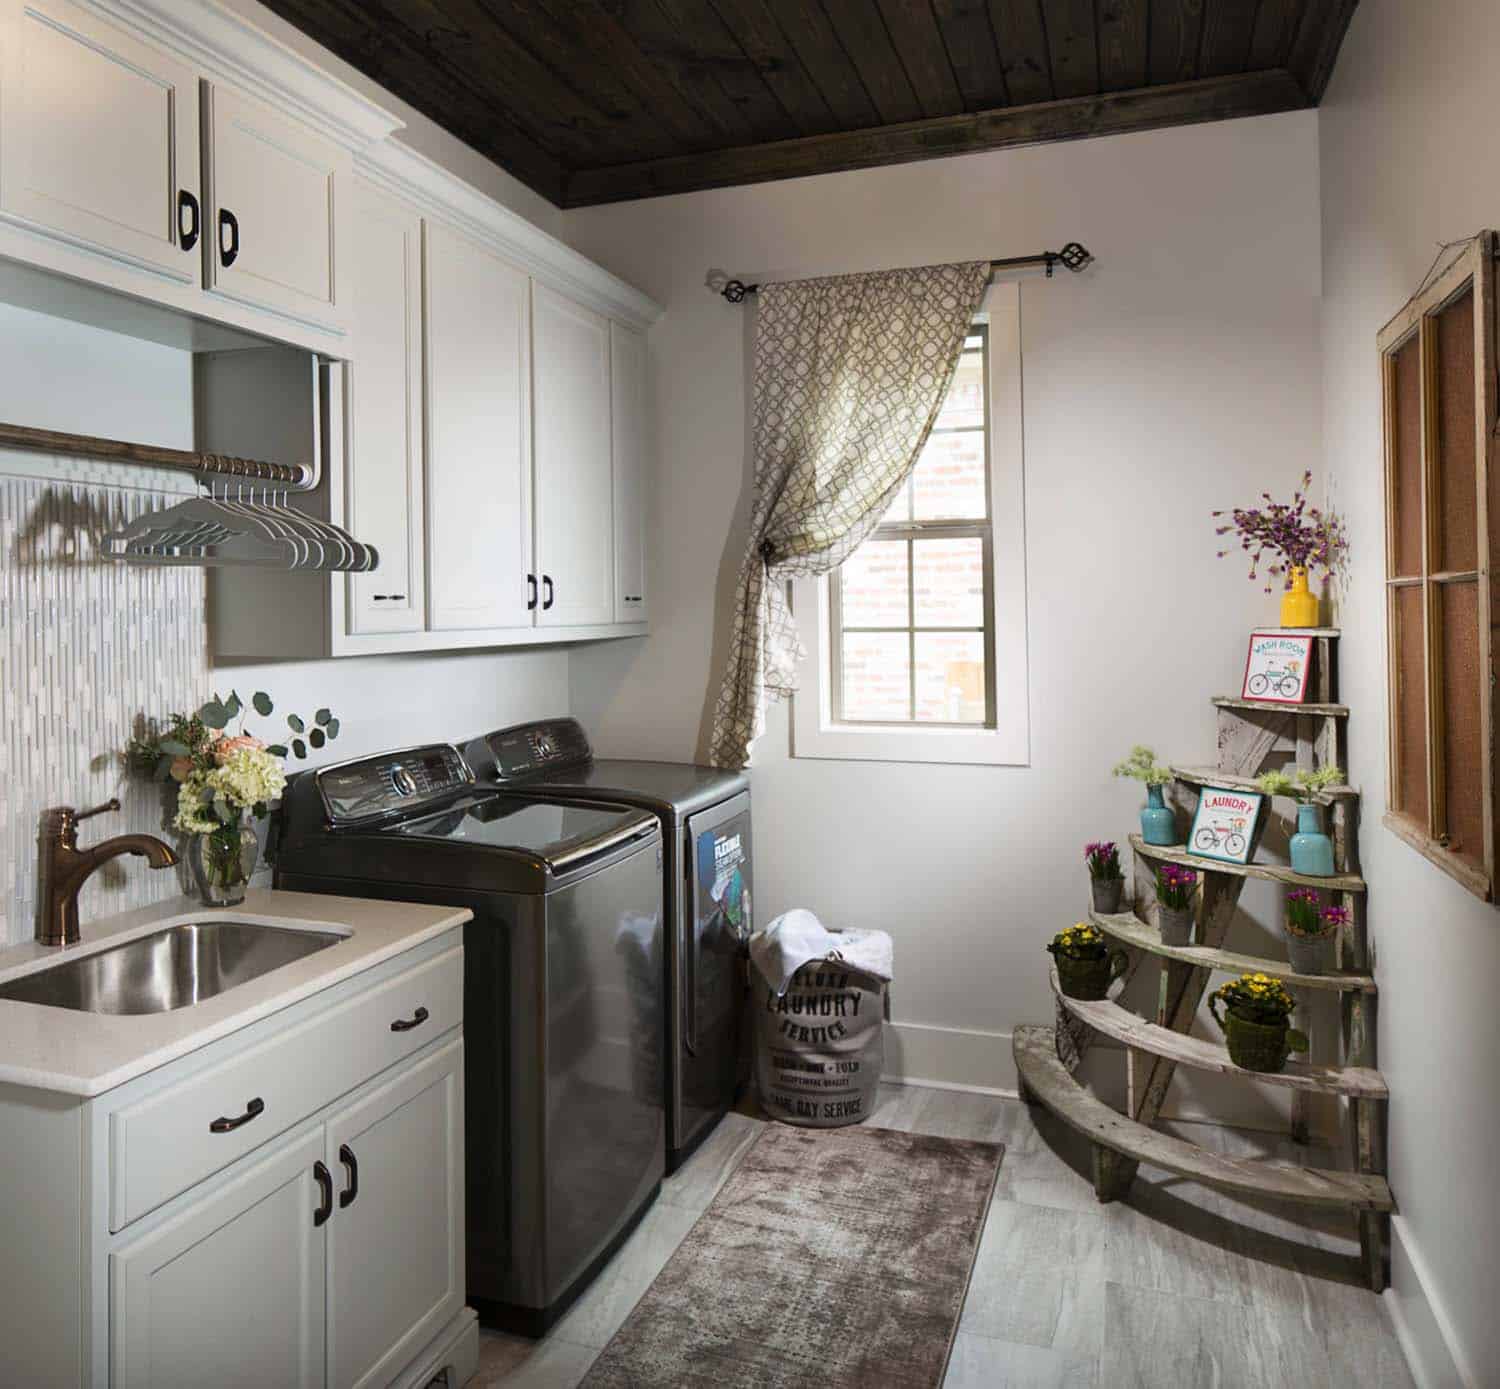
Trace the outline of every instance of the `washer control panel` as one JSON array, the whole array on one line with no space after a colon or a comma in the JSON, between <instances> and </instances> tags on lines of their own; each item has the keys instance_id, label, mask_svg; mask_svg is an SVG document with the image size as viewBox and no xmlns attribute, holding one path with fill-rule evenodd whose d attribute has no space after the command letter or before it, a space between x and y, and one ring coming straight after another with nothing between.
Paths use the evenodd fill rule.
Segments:
<instances>
[{"instance_id":1,"label":"washer control panel","mask_svg":"<svg viewBox=\"0 0 1500 1389\"><path fill-rule=\"evenodd\" d=\"M315 775L329 818L336 826L361 822L416 808L472 785L474 776L458 750L450 744L438 744L375 756L319 770Z\"/></svg>"},{"instance_id":2,"label":"washer control panel","mask_svg":"<svg viewBox=\"0 0 1500 1389\"><path fill-rule=\"evenodd\" d=\"M588 762L592 752L581 725L571 719L553 719L496 731L486 736L483 742L498 781L514 780L545 770L551 771Z\"/></svg>"}]
</instances>

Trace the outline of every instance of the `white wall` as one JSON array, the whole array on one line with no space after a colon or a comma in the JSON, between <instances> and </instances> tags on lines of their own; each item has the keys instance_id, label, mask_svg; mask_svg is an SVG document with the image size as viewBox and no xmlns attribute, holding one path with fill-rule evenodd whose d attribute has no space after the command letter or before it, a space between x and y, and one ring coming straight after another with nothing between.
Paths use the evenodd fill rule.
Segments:
<instances>
[{"instance_id":1,"label":"white wall","mask_svg":"<svg viewBox=\"0 0 1500 1389\"><path fill-rule=\"evenodd\" d=\"M1013 1086L1008 1034L1015 1023L1051 1019L1043 944L1083 903L1082 843L1130 831L1140 796L1107 772L1137 740L1181 761L1211 762L1216 728L1207 696L1236 687L1248 631L1277 611L1236 562L1217 562L1210 510L1290 488L1319 459L1320 397L1316 115L1301 113L664 198L566 214L563 236L668 306L650 338L657 427L650 579L654 632L646 642L576 652L571 663L574 710L611 753L682 758L702 752L705 709L717 688L730 583L742 553L751 466L745 452L751 309L731 307L704 288L711 266L754 280L1033 252L1079 238L1099 257L1085 275L1027 282L1022 290L1032 761L1025 769L790 760L784 708L755 753L758 917L803 904L835 922L885 927L897 938L897 1071L960 1083ZM1278 904L1270 892L1253 896L1235 941L1252 950ZM1238 1118L1270 1117L1272 1106L1240 1086Z\"/></svg>"},{"instance_id":2,"label":"white wall","mask_svg":"<svg viewBox=\"0 0 1500 1389\"><path fill-rule=\"evenodd\" d=\"M1500 913L1472 897L1380 825L1384 788L1383 493L1377 331L1417 287L1440 243L1500 224L1500 184L1493 175L1494 61L1500 50L1500 9L1488 0L1453 0L1440 6L1366 0L1354 14L1320 117L1324 261L1325 441L1328 462L1348 514L1354 559L1343 668L1345 697L1355 710L1352 771L1369 798L1362 841L1381 989L1380 1061L1391 1088L1391 1181L1399 1203L1394 1298L1412 1335L1408 1347L1431 1383L1500 1384L1500 1322L1494 1314L1500 1219L1493 1167L1500 1144L1500 1107L1495 1100L1500 1048L1494 981L1500 977Z\"/></svg>"}]
</instances>

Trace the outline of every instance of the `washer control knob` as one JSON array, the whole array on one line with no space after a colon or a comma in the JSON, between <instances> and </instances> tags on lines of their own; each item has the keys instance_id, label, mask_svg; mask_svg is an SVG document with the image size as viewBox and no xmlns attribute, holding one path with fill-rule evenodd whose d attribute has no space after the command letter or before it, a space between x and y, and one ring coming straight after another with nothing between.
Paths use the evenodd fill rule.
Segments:
<instances>
[{"instance_id":1,"label":"washer control knob","mask_svg":"<svg viewBox=\"0 0 1500 1389\"><path fill-rule=\"evenodd\" d=\"M416 793L417 788L416 783L411 773L404 767L399 767L393 772L392 779L393 785L398 794L402 796L410 796Z\"/></svg>"}]
</instances>

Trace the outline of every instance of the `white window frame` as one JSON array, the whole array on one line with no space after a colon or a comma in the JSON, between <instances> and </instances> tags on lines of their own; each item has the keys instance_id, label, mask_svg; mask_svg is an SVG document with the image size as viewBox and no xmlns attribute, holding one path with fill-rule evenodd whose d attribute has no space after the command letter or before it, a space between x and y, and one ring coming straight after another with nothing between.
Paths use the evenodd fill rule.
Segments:
<instances>
[{"instance_id":1,"label":"white window frame","mask_svg":"<svg viewBox=\"0 0 1500 1389\"><path fill-rule=\"evenodd\" d=\"M809 657L802 670L802 691L792 699L792 757L805 758L1029 766L1029 686L1027 656L1020 284L1009 282L990 286L976 320L989 324L989 467L996 721L995 728L845 724L833 721L829 581L827 577L792 582L792 612Z\"/></svg>"}]
</instances>

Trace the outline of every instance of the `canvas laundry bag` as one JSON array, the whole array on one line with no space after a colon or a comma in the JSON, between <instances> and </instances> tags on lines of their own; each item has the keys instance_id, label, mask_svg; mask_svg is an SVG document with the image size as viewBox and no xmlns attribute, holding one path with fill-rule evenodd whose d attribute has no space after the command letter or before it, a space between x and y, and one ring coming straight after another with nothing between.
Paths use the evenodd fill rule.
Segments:
<instances>
[{"instance_id":1,"label":"canvas laundry bag","mask_svg":"<svg viewBox=\"0 0 1500 1389\"><path fill-rule=\"evenodd\" d=\"M778 918L751 939L750 950L755 971L756 1075L760 1100L771 1117L802 1126L835 1127L861 1122L872 1112L883 1065L883 1025L888 1015L888 983L891 976L891 941L883 931L826 931L812 913L799 910Z\"/></svg>"}]
</instances>

